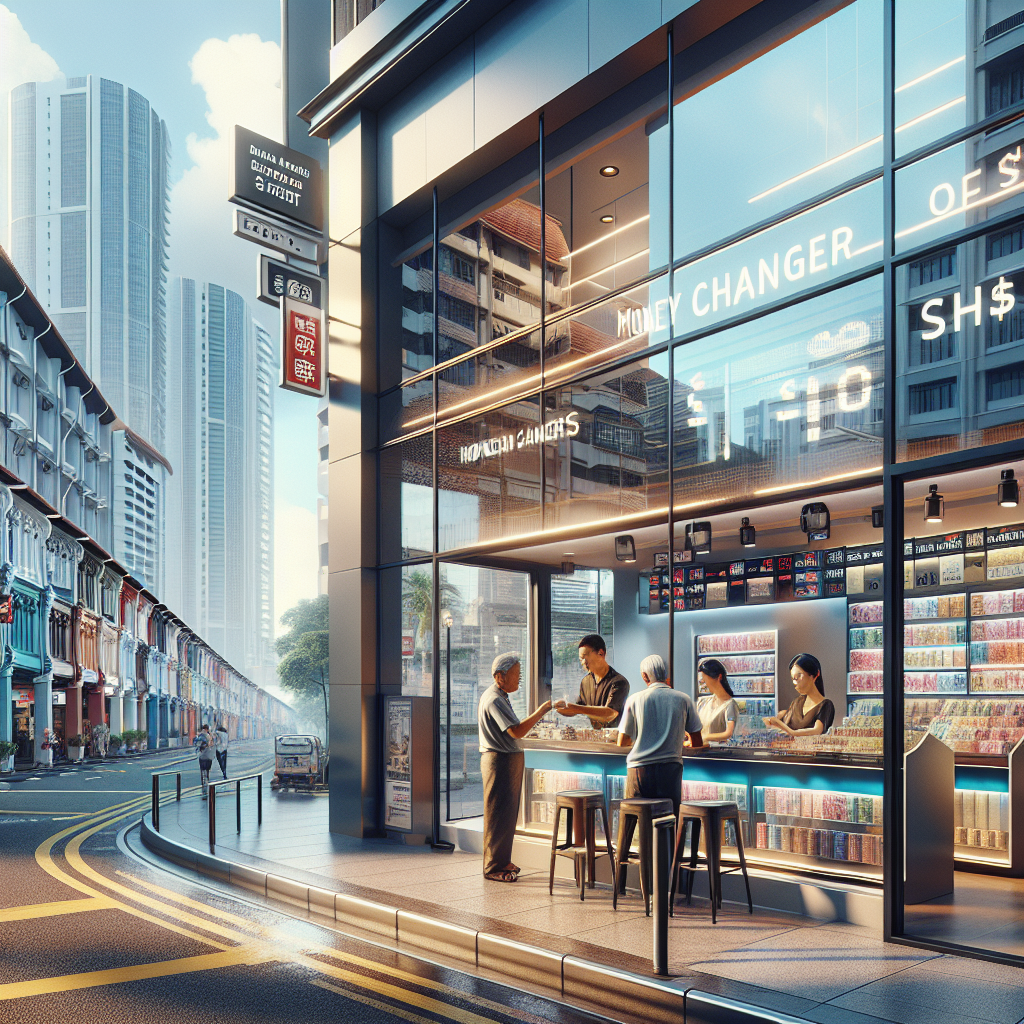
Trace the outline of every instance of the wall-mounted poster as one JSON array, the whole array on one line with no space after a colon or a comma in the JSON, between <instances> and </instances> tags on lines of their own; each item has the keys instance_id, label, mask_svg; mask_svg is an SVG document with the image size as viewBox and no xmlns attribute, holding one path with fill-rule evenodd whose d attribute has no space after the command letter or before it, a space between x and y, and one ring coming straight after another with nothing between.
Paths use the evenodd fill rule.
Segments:
<instances>
[{"instance_id":1,"label":"wall-mounted poster","mask_svg":"<svg viewBox=\"0 0 1024 1024\"><path fill-rule=\"evenodd\" d=\"M386 735L387 741L385 775L385 827L412 830L412 776L411 771L412 739L412 700L405 698L388 698L386 702Z\"/></svg>"}]
</instances>

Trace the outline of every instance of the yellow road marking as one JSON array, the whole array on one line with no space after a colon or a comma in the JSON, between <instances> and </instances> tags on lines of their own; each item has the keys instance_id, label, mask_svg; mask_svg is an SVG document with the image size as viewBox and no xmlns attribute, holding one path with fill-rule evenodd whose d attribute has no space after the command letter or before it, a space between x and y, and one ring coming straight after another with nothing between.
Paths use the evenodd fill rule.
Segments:
<instances>
[{"instance_id":1,"label":"yellow road marking","mask_svg":"<svg viewBox=\"0 0 1024 1024\"><path fill-rule=\"evenodd\" d=\"M45 816L59 816L64 820L83 818L91 816L94 812L88 812L68 813L64 811L57 810L39 811L7 809L0 809L0 816L10 815Z\"/></svg>"},{"instance_id":2,"label":"yellow road marking","mask_svg":"<svg viewBox=\"0 0 1024 1024\"><path fill-rule=\"evenodd\" d=\"M9 1000L81 989L242 965L250 965L266 962L268 958L263 950L252 947L243 947L236 949L167 961L19 982L0 984L0 1000Z\"/></svg>"},{"instance_id":3,"label":"yellow road marking","mask_svg":"<svg viewBox=\"0 0 1024 1024\"><path fill-rule=\"evenodd\" d=\"M323 980L312 979L311 984L341 995L347 999L351 999L409 1021L415 1024L436 1024L433 1018L428 1018L393 1005L372 998Z\"/></svg>"},{"instance_id":4,"label":"yellow road marking","mask_svg":"<svg viewBox=\"0 0 1024 1024\"><path fill-rule=\"evenodd\" d=\"M210 905L163 888L153 883L118 870L116 874L159 895L165 899L198 909L209 913ZM254 922L224 911L219 910L218 915L221 920L232 923L243 928L253 928Z\"/></svg>"},{"instance_id":5,"label":"yellow road marking","mask_svg":"<svg viewBox=\"0 0 1024 1024\"><path fill-rule=\"evenodd\" d=\"M118 904L114 901L100 896L85 899L60 901L0 909L0 922L7 922L19 920L26 920L105 909L118 909Z\"/></svg>"},{"instance_id":6,"label":"yellow road marking","mask_svg":"<svg viewBox=\"0 0 1024 1024\"><path fill-rule=\"evenodd\" d=\"M426 995L397 986L381 980L367 978L363 975L324 963L306 955L300 953L295 955L294 962L358 987L371 990L422 1010L445 1016L461 1024L494 1024L493 1020L463 1009L455 1007ZM470 1001L475 1001L463 993L462 997Z\"/></svg>"}]
</instances>

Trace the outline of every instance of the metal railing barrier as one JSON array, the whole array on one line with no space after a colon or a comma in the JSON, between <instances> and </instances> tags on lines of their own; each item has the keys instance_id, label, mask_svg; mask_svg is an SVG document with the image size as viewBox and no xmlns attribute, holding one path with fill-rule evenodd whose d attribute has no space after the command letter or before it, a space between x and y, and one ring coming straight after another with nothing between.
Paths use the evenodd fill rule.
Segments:
<instances>
[{"instance_id":1,"label":"metal railing barrier","mask_svg":"<svg viewBox=\"0 0 1024 1024\"><path fill-rule=\"evenodd\" d=\"M652 821L654 836L653 893L653 964L656 975L668 976L668 923L674 835L676 820L674 816L666 815Z\"/></svg>"},{"instance_id":2,"label":"metal railing barrier","mask_svg":"<svg viewBox=\"0 0 1024 1024\"><path fill-rule=\"evenodd\" d=\"M180 803L182 790L181 779L182 774L179 770L162 772L152 773L152 818L154 830L159 832L160 826L159 810L160 806L160 779L165 776L176 776L176 800Z\"/></svg>"},{"instance_id":3,"label":"metal railing barrier","mask_svg":"<svg viewBox=\"0 0 1024 1024\"><path fill-rule=\"evenodd\" d=\"M254 773L249 775L209 783L208 790L209 845L212 853L215 846L216 832L216 789L220 787L234 785L236 790L236 832L241 833L241 783L250 779L257 780L257 824L262 825L262 786L263 778L262 773Z\"/></svg>"}]
</instances>

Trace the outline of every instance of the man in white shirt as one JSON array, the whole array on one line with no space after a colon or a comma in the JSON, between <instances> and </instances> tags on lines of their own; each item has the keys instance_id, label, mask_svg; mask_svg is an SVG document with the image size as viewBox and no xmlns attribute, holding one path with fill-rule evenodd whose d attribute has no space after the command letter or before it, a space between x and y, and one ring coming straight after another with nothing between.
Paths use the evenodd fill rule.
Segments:
<instances>
[{"instance_id":1,"label":"man in white shirt","mask_svg":"<svg viewBox=\"0 0 1024 1024\"><path fill-rule=\"evenodd\" d=\"M641 676L646 688L627 699L619 726L618 746L627 748L627 778L624 793L626 799L638 797L670 799L677 818L681 797L684 733L689 735L693 747L702 747L701 721L691 697L669 687L666 662L659 655L649 655L641 664ZM633 817L625 821L621 814L619 824L618 849L629 849L636 821ZM625 874L623 866L618 883L621 891Z\"/></svg>"}]
</instances>

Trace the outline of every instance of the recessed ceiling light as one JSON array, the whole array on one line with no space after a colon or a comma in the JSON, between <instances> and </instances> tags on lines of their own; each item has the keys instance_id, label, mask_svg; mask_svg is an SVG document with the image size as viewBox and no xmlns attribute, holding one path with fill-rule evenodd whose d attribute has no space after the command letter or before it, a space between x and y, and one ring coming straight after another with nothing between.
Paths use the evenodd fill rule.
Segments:
<instances>
[{"instance_id":1,"label":"recessed ceiling light","mask_svg":"<svg viewBox=\"0 0 1024 1024\"><path fill-rule=\"evenodd\" d=\"M614 218L613 215L607 214L600 217L600 222L604 224L609 224L614 222Z\"/></svg>"},{"instance_id":2,"label":"recessed ceiling light","mask_svg":"<svg viewBox=\"0 0 1024 1024\"><path fill-rule=\"evenodd\" d=\"M615 177L619 172L619 168L613 165L607 165L599 169L599 173L603 176L608 177Z\"/></svg>"}]
</instances>

